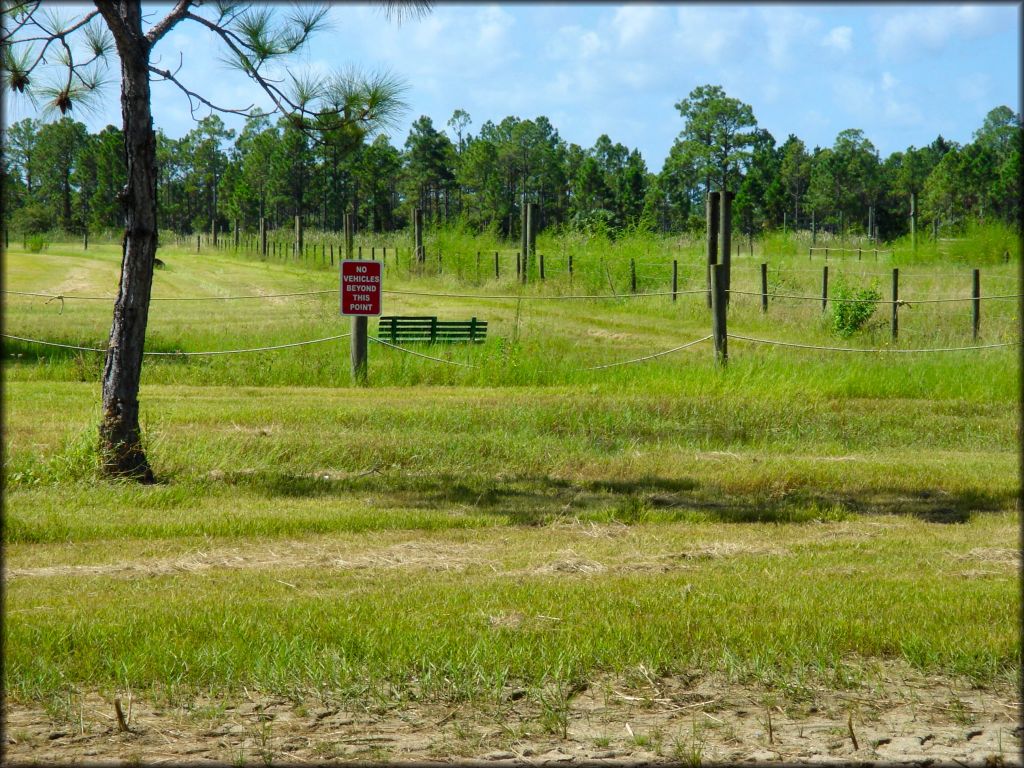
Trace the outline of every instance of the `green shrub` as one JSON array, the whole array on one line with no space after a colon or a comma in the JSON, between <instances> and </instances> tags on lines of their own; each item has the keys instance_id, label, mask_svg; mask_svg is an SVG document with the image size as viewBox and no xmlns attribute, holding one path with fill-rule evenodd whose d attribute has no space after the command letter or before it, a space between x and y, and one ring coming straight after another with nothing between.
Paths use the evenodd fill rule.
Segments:
<instances>
[{"instance_id":1,"label":"green shrub","mask_svg":"<svg viewBox=\"0 0 1024 768\"><path fill-rule=\"evenodd\" d=\"M831 297L832 319L832 332L842 338L848 338L865 326L874 313L877 305L873 302L879 301L882 297L880 292L874 286L857 288L847 285L844 281L840 280L834 284Z\"/></svg>"},{"instance_id":2,"label":"green shrub","mask_svg":"<svg viewBox=\"0 0 1024 768\"><path fill-rule=\"evenodd\" d=\"M22 207L13 212L10 218L10 229L15 232L21 232L27 235L39 234L48 231L53 228L55 222L46 207L38 204L31 204Z\"/></svg>"},{"instance_id":3,"label":"green shrub","mask_svg":"<svg viewBox=\"0 0 1024 768\"><path fill-rule=\"evenodd\" d=\"M28 251L34 253L38 253L49 247L49 243L44 235L38 234L29 236L26 239L26 246Z\"/></svg>"}]
</instances>

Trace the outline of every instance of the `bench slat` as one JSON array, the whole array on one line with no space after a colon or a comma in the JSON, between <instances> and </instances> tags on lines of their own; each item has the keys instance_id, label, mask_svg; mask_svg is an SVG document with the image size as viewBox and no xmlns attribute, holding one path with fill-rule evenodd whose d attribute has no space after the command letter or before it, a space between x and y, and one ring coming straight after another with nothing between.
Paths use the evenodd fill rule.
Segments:
<instances>
[{"instance_id":1,"label":"bench slat","mask_svg":"<svg viewBox=\"0 0 1024 768\"><path fill-rule=\"evenodd\" d=\"M380 316L378 324L378 334L393 342L422 342L426 343L439 342L449 343L458 342L485 342L488 321L473 318L466 320L439 320L434 316Z\"/></svg>"}]
</instances>

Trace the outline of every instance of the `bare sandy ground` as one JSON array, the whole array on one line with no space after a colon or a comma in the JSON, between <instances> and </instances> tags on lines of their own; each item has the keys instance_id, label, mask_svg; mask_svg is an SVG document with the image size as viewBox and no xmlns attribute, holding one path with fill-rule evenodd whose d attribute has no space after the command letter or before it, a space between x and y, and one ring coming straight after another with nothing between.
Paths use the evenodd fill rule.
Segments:
<instances>
[{"instance_id":1,"label":"bare sandy ground","mask_svg":"<svg viewBox=\"0 0 1024 768\"><path fill-rule=\"evenodd\" d=\"M445 761L525 764L682 762L687 764L736 762L837 763L861 762L966 765L1022 765L1020 707L1013 688L980 690L950 679L924 676L901 664L888 662L868 687L839 691L810 688L782 692L730 683L715 674L690 679L641 676L630 684L621 679L596 680L581 690L506 691L501 702L450 705L412 701L336 702L314 692L298 700L249 692L227 701L206 696L168 704L128 695L120 697L128 731L119 730L112 696L91 692L72 697L61 707L6 701L5 764L159 763L302 764L335 761L409 762Z\"/></svg>"}]
</instances>

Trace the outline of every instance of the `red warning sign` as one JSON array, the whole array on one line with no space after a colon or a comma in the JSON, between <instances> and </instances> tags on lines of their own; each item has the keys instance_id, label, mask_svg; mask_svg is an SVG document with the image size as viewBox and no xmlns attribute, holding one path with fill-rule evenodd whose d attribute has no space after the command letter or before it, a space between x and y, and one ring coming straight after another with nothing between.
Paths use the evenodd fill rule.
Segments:
<instances>
[{"instance_id":1,"label":"red warning sign","mask_svg":"<svg viewBox=\"0 0 1024 768\"><path fill-rule=\"evenodd\" d=\"M354 260L341 260L340 265L340 306L342 315L355 316L379 316L382 312L382 263L376 261Z\"/></svg>"}]
</instances>

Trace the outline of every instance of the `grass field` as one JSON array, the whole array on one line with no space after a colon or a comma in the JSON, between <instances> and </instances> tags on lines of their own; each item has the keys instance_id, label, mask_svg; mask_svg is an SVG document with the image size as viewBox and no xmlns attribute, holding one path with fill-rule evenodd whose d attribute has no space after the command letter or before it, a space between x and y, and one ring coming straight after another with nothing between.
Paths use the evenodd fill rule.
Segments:
<instances>
[{"instance_id":1,"label":"grass field","mask_svg":"<svg viewBox=\"0 0 1024 768\"><path fill-rule=\"evenodd\" d=\"M498 711L524 690L520 731L477 741L461 715L436 726L437 744L407 753L480 755L535 739L607 747L684 759L732 756L724 730L700 737L667 720L675 740L587 732L575 696L602 686L660 707L672 680L712 680L781 705L789 717L825 692L892 691L893 668L919 680L902 685L947 714L952 703L924 693L960 685L1012 706L1019 665L1019 347L917 354L867 354L765 346L731 339L729 366L716 367L709 341L646 362L592 369L661 352L711 334L704 294L564 301L537 297L629 292L629 258L637 259L639 292L668 291L672 257L680 260L680 291L703 286L697 243L540 243L551 254L546 281L518 287L507 249L501 279L475 275L475 252L495 244L454 237L444 243L443 274L412 275L405 260L387 267L386 290L520 296L519 300L387 294L384 312L489 320L489 340L473 347L415 347L451 365L371 344L368 388L350 385L347 339L261 353L146 358L141 398L146 445L160 483L150 487L100 480L94 467L102 355L4 339L5 664L8 701L47 727L25 725L18 749L46 744L45 730L67 722L85 738L85 700L131 695L155 710L205 705L221 715L243 697L280 697L296 708L316 701L402 713L417 705L455 712L465 703ZM837 339L819 302L774 297L765 315L758 296L733 296L730 333L818 346L905 349L1001 344L1019 339L1019 300L985 300L979 340L972 340L970 302L915 303L922 298L970 296L970 266L982 267L982 295L1017 294L1019 258L986 241L976 263L930 258L830 259L830 280L888 291L889 269L900 265L900 337L892 342L885 304L852 339ZM146 351L220 351L291 343L346 333L335 294L209 301L197 298L334 290L338 279L328 267L166 247L155 282ZM64 301L5 293L4 333L73 345L103 347L112 301L70 298L113 295L120 263L115 246L55 244L37 255L10 249L3 265L5 290L66 295ZM759 262L768 260L773 294L819 296L823 258L783 241L734 261L733 288L759 291ZM210 752L235 761L259 754L260 735L247 732ZM345 752L306 734L309 757L387 757L389 752ZM988 717L960 695L962 725ZM778 749L763 728L735 738ZM131 745L117 743L98 754L132 756ZM576 249L572 282L559 257ZM961 733L950 755L971 755ZM713 707L704 726L729 719ZM886 756L879 743L857 757Z\"/></svg>"}]
</instances>

